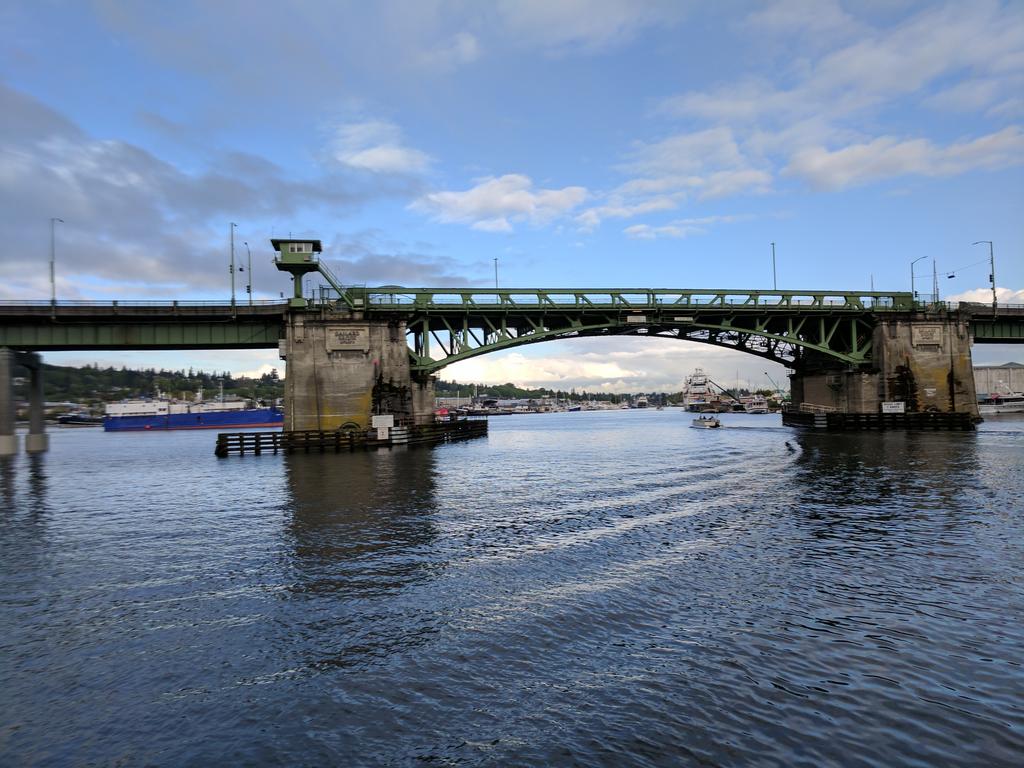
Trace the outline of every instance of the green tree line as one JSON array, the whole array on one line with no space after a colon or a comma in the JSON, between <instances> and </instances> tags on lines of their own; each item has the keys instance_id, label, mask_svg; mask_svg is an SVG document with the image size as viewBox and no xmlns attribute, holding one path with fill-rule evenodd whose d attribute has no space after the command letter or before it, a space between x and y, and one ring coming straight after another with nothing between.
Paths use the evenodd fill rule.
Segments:
<instances>
[{"instance_id":1,"label":"green tree line","mask_svg":"<svg viewBox=\"0 0 1024 768\"><path fill-rule=\"evenodd\" d=\"M139 370L91 365L79 367L43 364L44 398L49 402L74 402L82 404L94 404L132 398L155 396L157 391L169 396L191 399L202 388L205 400L218 397L222 381L225 394L261 400L271 400L283 397L284 383L275 369L257 378L235 376L228 372L208 372L190 368L186 370L147 369ZM15 378L22 379L16 388L17 397L27 400L29 372L24 368L15 368Z\"/></svg>"}]
</instances>

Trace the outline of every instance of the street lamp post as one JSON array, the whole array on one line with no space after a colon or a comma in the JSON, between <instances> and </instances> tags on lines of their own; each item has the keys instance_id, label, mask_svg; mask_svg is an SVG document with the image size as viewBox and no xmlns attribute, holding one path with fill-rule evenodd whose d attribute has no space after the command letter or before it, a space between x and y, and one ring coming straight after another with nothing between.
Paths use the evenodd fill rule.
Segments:
<instances>
[{"instance_id":1,"label":"street lamp post","mask_svg":"<svg viewBox=\"0 0 1024 768\"><path fill-rule=\"evenodd\" d=\"M916 294L914 288L914 280L915 276L914 271L914 266L917 262L922 260L926 258L926 256L922 256L912 261L910 265L911 277L911 283L912 301L916 302Z\"/></svg>"},{"instance_id":2,"label":"street lamp post","mask_svg":"<svg viewBox=\"0 0 1024 768\"><path fill-rule=\"evenodd\" d=\"M247 252L247 282L246 289L248 296L248 303L251 307L253 302L252 293L252 281L251 252L247 241L244 242Z\"/></svg>"},{"instance_id":3,"label":"street lamp post","mask_svg":"<svg viewBox=\"0 0 1024 768\"><path fill-rule=\"evenodd\" d=\"M56 312L55 266L55 222L65 223L62 218L52 217L50 219L50 261L49 265L51 289L51 316L55 316Z\"/></svg>"},{"instance_id":4,"label":"street lamp post","mask_svg":"<svg viewBox=\"0 0 1024 768\"><path fill-rule=\"evenodd\" d=\"M773 274L773 290L777 290L776 269L776 264L775 243L771 241L772 268Z\"/></svg>"},{"instance_id":5,"label":"street lamp post","mask_svg":"<svg viewBox=\"0 0 1024 768\"><path fill-rule=\"evenodd\" d=\"M494 261L495 284L496 292L498 289L498 258L494 257L493 261Z\"/></svg>"},{"instance_id":6,"label":"street lamp post","mask_svg":"<svg viewBox=\"0 0 1024 768\"><path fill-rule=\"evenodd\" d=\"M231 306L234 314L236 305L235 292L235 266L234 235L237 224L230 221L230 264L229 269L231 281Z\"/></svg>"},{"instance_id":7,"label":"street lamp post","mask_svg":"<svg viewBox=\"0 0 1024 768\"><path fill-rule=\"evenodd\" d=\"M982 244L988 244L990 253L990 280L992 291L992 299L993 315L996 315L997 302L996 284L994 262L994 251L993 242L988 240L972 242L973 245Z\"/></svg>"}]
</instances>

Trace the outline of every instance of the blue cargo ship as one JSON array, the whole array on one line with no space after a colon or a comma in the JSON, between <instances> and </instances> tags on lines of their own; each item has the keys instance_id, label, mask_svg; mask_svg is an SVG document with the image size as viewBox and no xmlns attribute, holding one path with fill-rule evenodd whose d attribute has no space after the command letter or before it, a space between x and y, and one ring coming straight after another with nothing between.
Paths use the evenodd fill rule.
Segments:
<instances>
[{"instance_id":1,"label":"blue cargo ship","mask_svg":"<svg viewBox=\"0 0 1024 768\"><path fill-rule=\"evenodd\" d=\"M165 398L129 400L107 404L103 423L104 431L129 431L279 427L283 426L284 414L279 408L272 406L251 406L246 400L234 400L207 402L201 401L201 393L195 402L176 401Z\"/></svg>"}]
</instances>

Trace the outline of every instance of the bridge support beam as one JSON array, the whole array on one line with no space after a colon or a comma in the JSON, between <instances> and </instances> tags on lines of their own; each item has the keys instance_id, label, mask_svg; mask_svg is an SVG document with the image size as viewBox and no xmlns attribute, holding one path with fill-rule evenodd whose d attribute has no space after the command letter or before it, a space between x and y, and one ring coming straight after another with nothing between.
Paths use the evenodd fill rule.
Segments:
<instances>
[{"instance_id":1,"label":"bridge support beam","mask_svg":"<svg viewBox=\"0 0 1024 768\"><path fill-rule=\"evenodd\" d=\"M30 375L29 406L29 430L26 436L25 449L27 453L39 453L46 452L49 447L49 437L45 431L45 399L43 385L42 361L40 355L36 353L21 353L17 362L28 368Z\"/></svg>"},{"instance_id":2,"label":"bridge support beam","mask_svg":"<svg viewBox=\"0 0 1024 768\"><path fill-rule=\"evenodd\" d=\"M13 376L15 364L28 368L30 375L29 406L29 428L24 447L28 453L39 453L47 451L49 446L48 436L45 432L44 394L43 389L41 357L36 353L15 351L8 348L0 348L0 456L14 456L18 450L18 439L16 431L16 407L13 389Z\"/></svg>"},{"instance_id":3,"label":"bridge support beam","mask_svg":"<svg viewBox=\"0 0 1024 768\"><path fill-rule=\"evenodd\" d=\"M412 376L404 321L366 320L360 313L323 315L293 311L288 317L286 337L282 342L282 353L287 362L284 430L305 430L366 429L371 426L371 416L379 414L394 414L397 423L427 423L433 420L434 382L429 378L418 380Z\"/></svg>"},{"instance_id":4,"label":"bridge support beam","mask_svg":"<svg viewBox=\"0 0 1024 768\"><path fill-rule=\"evenodd\" d=\"M878 318L873 337L873 368L860 370L822 367L797 372L791 375L793 402L851 414L873 414L892 410L905 413L958 413L977 418L979 414L971 358L970 335L966 318L954 313L935 316L919 313ZM883 403L895 404L883 408Z\"/></svg>"},{"instance_id":5,"label":"bridge support beam","mask_svg":"<svg viewBox=\"0 0 1024 768\"><path fill-rule=\"evenodd\" d=\"M15 430L16 426L15 403L13 389L13 374L15 363L15 352L8 348L0 347L0 457L14 456L18 450L18 439Z\"/></svg>"}]
</instances>

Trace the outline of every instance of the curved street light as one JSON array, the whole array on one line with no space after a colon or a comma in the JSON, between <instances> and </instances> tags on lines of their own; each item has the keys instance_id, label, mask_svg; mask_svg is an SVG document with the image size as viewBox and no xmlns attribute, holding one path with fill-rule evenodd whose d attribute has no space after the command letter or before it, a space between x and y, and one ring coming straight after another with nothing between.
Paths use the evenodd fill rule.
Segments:
<instances>
[{"instance_id":1,"label":"curved street light","mask_svg":"<svg viewBox=\"0 0 1024 768\"><path fill-rule=\"evenodd\" d=\"M911 277L911 284L912 300L916 302L916 294L914 288L914 280L915 276L914 271L914 265L918 262L928 257L922 256L912 261L910 265Z\"/></svg>"},{"instance_id":2,"label":"curved street light","mask_svg":"<svg viewBox=\"0 0 1024 768\"><path fill-rule=\"evenodd\" d=\"M994 251L993 242L989 240L984 240L980 241L976 241L971 245L984 244L988 243L990 254L990 278L993 300L992 298L993 316L996 312L997 300L994 261Z\"/></svg>"}]
</instances>

